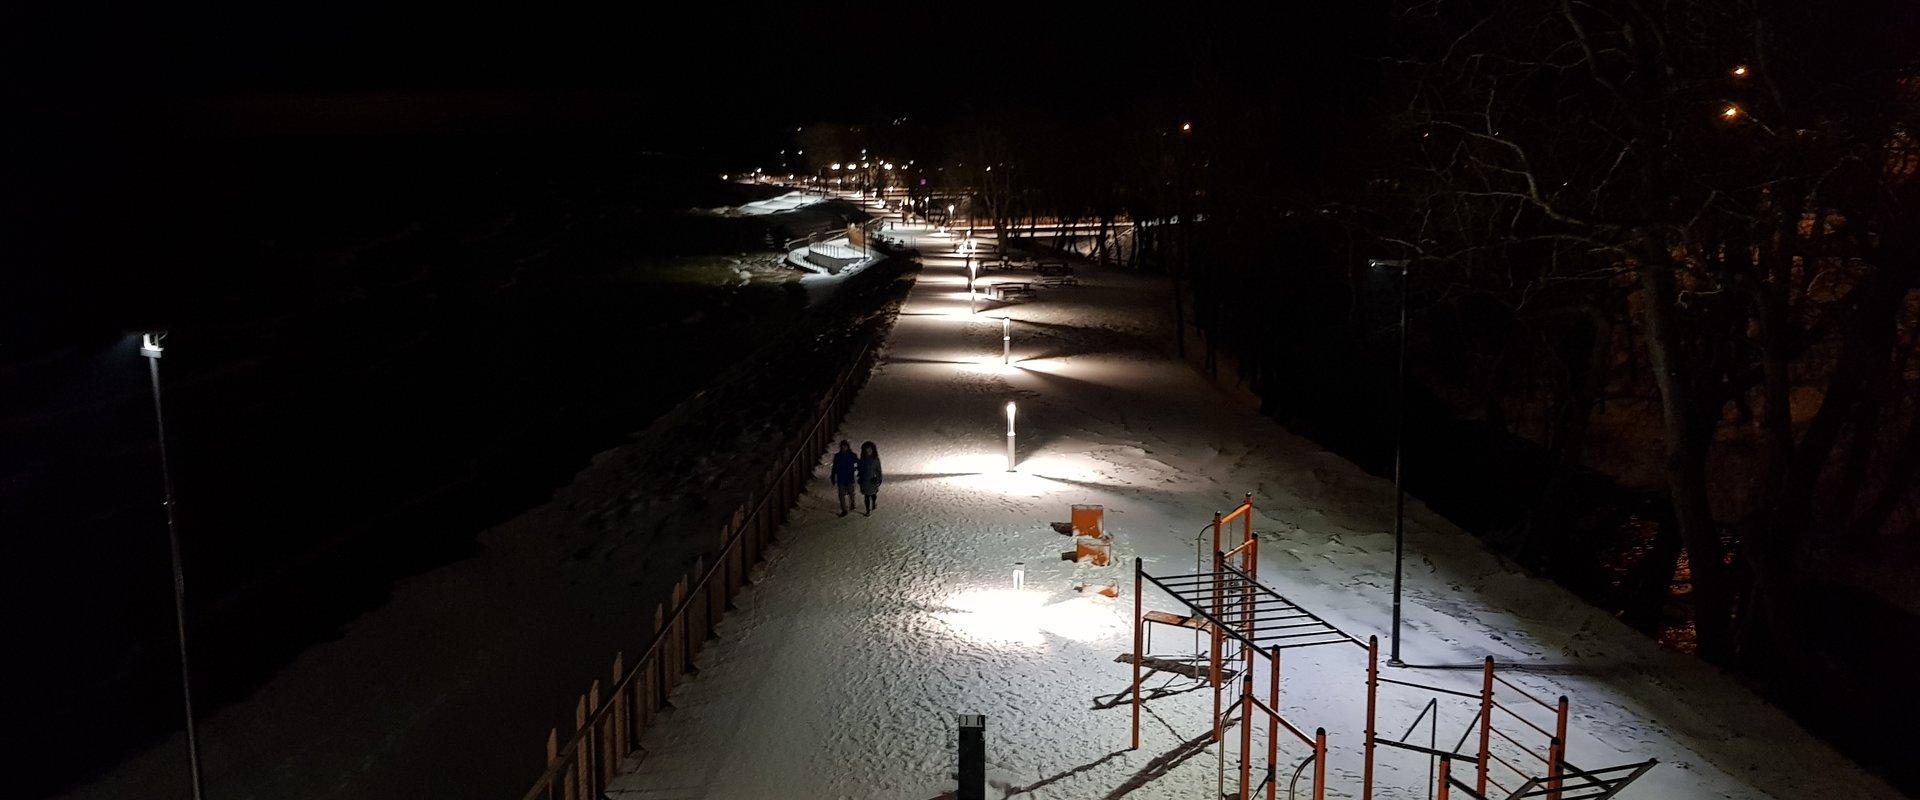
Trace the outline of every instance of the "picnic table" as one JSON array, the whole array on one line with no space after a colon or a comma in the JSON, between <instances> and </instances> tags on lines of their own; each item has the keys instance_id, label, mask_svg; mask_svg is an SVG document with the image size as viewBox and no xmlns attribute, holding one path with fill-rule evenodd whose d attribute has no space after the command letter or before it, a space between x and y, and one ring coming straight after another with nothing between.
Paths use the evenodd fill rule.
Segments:
<instances>
[{"instance_id":1,"label":"picnic table","mask_svg":"<svg viewBox=\"0 0 1920 800\"><path fill-rule=\"evenodd\" d=\"M1063 262L1052 261L1038 263L1035 268L1035 272L1041 279L1041 285L1050 287L1073 286L1079 285L1072 268Z\"/></svg>"},{"instance_id":2,"label":"picnic table","mask_svg":"<svg viewBox=\"0 0 1920 800\"><path fill-rule=\"evenodd\" d=\"M1022 281L1023 282L1001 282L990 285L991 295L1000 300L1006 300L1018 297L1030 298L1035 296L1035 291L1031 283Z\"/></svg>"}]
</instances>

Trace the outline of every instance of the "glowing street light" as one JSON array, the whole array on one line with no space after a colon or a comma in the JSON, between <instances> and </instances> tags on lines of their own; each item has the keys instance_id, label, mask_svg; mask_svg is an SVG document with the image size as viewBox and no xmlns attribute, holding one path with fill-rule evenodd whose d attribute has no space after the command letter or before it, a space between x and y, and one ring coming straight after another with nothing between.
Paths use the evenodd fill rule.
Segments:
<instances>
[{"instance_id":1,"label":"glowing street light","mask_svg":"<svg viewBox=\"0 0 1920 800\"><path fill-rule=\"evenodd\" d=\"M1736 104L1727 104L1720 112L1721 119L1730 121L1736 119L1742 114L1741 110Z\"/></svg>"},{"instance_id":2,"label":"glowing street light","mask_svg":"<svg viewBox=\"0 0 1920 800\"><path fill-rule=\"evenodd\" d=\"M970 314L978 312L975 306L976 295L975 290L977 278L977 265L973 260L973 251L969 249L966 256L967 262L967 267L969 276L968 287L970 306Z\"/></svg>"},{"instance_id":3,"label":"glowing street light","mask_svg":"<svg viewBox=\"0 0 1920 800\"><path fill-rule=\"evenodd\" d=\"M1192 123L1189 121L1181 123L1180 129L1183 133L1186 132L1191 132L1192 128Z\"/></svg>"},{"instance_id":4,"label":"glowing street light","mask_svg":"<svg viewBox=\"0 0 1920 800\"><path fill-rule=\"evenodd\" d=\"M174 590L174 601L181 672L181 686L185 717L185 730L189 764L191 797L195 800L203 798L201 764L192 696L188 652L184 572L174 499L174 490L167 450L159 365L164 353L165 331L141 333L140 354L148 359L150 378L154 400L158 449L160 455L164 508L166 513Z\"/></svg>"},{"instance_id":5,"label":"glowing street light","mask_svg":"<svg viewBox=\"0 0 1920 800\"><path fill-rule=\"evenodd\" d=\"M1730 73L1733 77L1740 78L1744 78L1749 74L1749 70L1747 66L1743 64L1734 66L1730 71Z\"/></svg>"},{"instance_id":6,"label":"glowing street light","mask_svg":"<svg viewBox=\"0 0 1920 800\"><path fill-rule=\"evenodd\" d=\"M1005 408L1007 424L1006 440L1007 454L1007 471L1011 472L1015 470L1016 462L1016 430L1015 426L1016 414L1016 402L1008 401Z\"/></svg>"},{"instance_id":7,"label":"glowing street light","mask_svg":"<svg viewBox=\"0 0 1920 800\"><path fill-rule=\"evenodd\" d=\"M1003 365L1010 366L1010 343L1011 321L1010 316L1003 316L1002 323L1003 321Z\"/></svg>"}]
</instances>

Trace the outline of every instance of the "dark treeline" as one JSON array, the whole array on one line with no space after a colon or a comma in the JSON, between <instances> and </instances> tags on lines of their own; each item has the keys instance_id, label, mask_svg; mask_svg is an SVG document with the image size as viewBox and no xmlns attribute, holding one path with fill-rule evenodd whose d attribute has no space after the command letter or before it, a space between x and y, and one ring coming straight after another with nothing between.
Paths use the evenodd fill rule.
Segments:
<instances>
[{"instance_id":1,"label":"dark treeline","mask_svg":"<svg viewBox=\"0 0 1920 800\"><path fill-rule=\"evenodd\" d=\"M1920 32L1914 5L1876 0L1835 13L1816 4L1726 0L1664 5L1635 0L1402 2L1353 11L1342 26L1302 26L1278 9L1169 30L1166 46L1188 70L1180 90L1089 96L1062 85L1057 100L971 108L930 121L886 122L808 138L840 161L860 146L915 165L877 178L966 200L975 223L1017 237L1038 220L1078 225L1092 257L1167 276L1179 289L1187 355L1219 378L1256 390L1270 414L1373 467L1391 452L1394 337L1403 288L1411 307L1410 488L1514 558L1575 588L1637 626L1750 680L1827 737L1913 789L1920 772L1898 758L1898 721L1920 712L1901 671L1920 651L1913 567L1920 562L1920 339L1920 68L1910 44Z\"/></svg>"}]
</instances>

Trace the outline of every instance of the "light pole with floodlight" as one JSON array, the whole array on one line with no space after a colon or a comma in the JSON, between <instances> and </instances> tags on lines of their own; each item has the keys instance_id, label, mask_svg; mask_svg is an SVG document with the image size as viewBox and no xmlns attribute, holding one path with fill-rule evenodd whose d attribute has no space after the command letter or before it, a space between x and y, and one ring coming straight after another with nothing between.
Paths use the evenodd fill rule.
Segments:
<instances>
[{"instance_id":1,"label":"light pole with floodlight","mask_svg":"<svg viewBox=\"0 0 1920 800\"><path fill-rule=\"evenodd\" d=\"M1402 592L1404 548L1404 517L1405 495L1403 481L1403 454L1405 389L1408 319L1408 269L1411 261L1404 259L1369 259L1369 268L1398 270L1399 283L1399 310L1397 366L1393 408L1394 422L1394 460L1393 475L1395 490L1394 535L1395 547L1391 642L1389 664L1402 667L1401 651Z\"/></svg>"},{"instance_id":2,"label":"light pole with floodlight","mask_svg":"<svg viewBox=\"0 0 1920 800\"><path fill-rule=\"evenodd\" d=\"M184 569L175 509L174 488L171 476L161 389L160 362L164 352L162 341L167 335L163 332L142 333L140 354L148 359L150 379L156 416L156 431L163 483L163 504L166 514L174 589L174 601L181 674L181 684L189 765L191 798L199 800L203 797L201 763L191 688L186 610Z\"/></svg>"}]
</instances>

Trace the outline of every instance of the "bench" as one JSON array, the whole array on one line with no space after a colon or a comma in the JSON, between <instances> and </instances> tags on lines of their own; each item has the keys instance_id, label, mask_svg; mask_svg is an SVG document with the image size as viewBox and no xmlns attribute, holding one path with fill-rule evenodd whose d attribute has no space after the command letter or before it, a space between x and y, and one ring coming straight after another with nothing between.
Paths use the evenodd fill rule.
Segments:
<instances>
[{"instance_id":1,"label":"bench","mask_svg":"<svg viewBox=\"0 0 1920 800\"><path fill-rule=\"evenodd\" d=\"M1143 614L1143 619L1148 622L1157 623L1177 627L1184 627L1205 631L1211 625L1206 620L1194 617L1183 617L1167 612L1157 611L1148 611Z\"/></svg>"},{"instance_id":2,"label":"bench","mask_svg":"<svg viewBox=\"0 0 1920 800\"><path fill-rule=\"evenodd\" d=\"M1204 619L1197 617L1184 617L1162 611L1147 611L1142 616L1142 622L1192 629L1210 635L1212 630L1212 625ZM1150 624L1145 632L1146 648L1151 652L1152 646L1152 627Z\"/></svg>"},{"instance_id":3,"label":"bench","mask_svg":"<svg viewBox=\"0 0 1920 800\"><path fill-rule=\"evenodd\" d=\"M990 295L1000 300L1006 300L1018 297L1031 298L1037 296L1031 283L1025 282L1002 282L990 285Z\"/></svg>"},{"instance_id":4,"label":"bench","mask_svg":"<svg viewBox=\"0 0 1920 800\"><path fill-rule=\"evenodd\" d=\"M1079 285L1072 268L1063 262L1052 261L1039 263L1035 267L1035 272L1041 279L1041 285L1050 287L1073 286Z\"/></svg>"}]
</instances>

